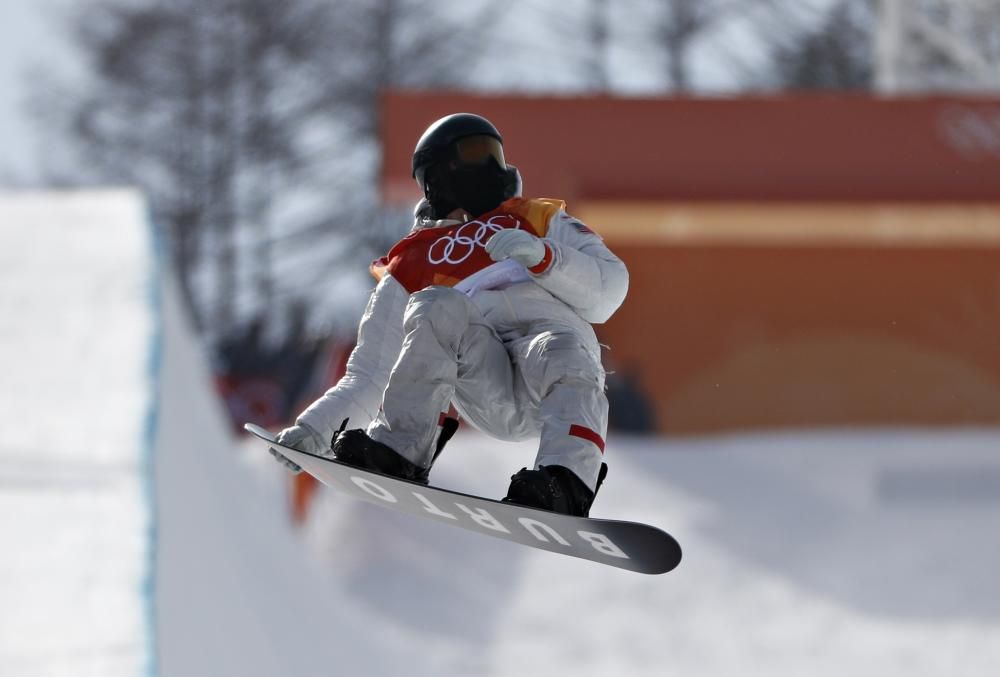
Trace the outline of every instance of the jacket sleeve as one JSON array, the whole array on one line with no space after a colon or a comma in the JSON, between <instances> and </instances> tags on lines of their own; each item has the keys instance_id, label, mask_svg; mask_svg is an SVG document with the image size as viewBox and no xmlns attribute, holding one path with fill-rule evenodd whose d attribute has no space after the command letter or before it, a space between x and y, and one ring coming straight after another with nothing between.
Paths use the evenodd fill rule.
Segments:
<instances>
[{"instance_id":1,"label":"jacket sleeve","mask_svg":"<svg viewBox=\"0 0 1000 677\"><path fill-rule=\"evenodd\" d=\"M349 358L345 375L329 390L305 410L297 419L297 424L309 426L329 441L346 417L351 428L366 427L377 415L390 372L401 349L403 338L403 316L409 293L390 275L386 275L373 290L359 326L357 344Z\"/></svg>"},{"instance_id":2,"label":"jacket sleeve","mask_svg":"<svg viewBox=\"0 0 1000 677\"><path fill-rule=\"evenodd\" d=\"M629 276L625 265L604 243L601 237L561 209L551 217L544 242L547 249L539 272L538 267L531 269L535 282L575 310L585 320L592 323L602 323L608 320L623 302L628 290Z\"/></svg>"}]
</instances>

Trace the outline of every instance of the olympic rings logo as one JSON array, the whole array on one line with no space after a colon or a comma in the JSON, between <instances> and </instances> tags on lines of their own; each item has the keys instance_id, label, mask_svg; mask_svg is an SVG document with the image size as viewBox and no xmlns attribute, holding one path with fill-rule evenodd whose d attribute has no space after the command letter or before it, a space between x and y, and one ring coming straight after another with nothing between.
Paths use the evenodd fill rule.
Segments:
<instances>
[{"instance_id":1,"label":"olympic rings logo","mask_svg":"<svg viewBox=\"0 0 1000 677\"><path fill-rule=\"evenodd\" d=\"M441 237L432 244L428 251L428 261L435 265L446 263L457 265L468 259L475 251L477 247L482 248L492 235L508 228L518 228L520 224L517 219L509 215L495 215L485 222L479 221L471 221L462 225L452 234Z\"/></svg>"}]
</instances>

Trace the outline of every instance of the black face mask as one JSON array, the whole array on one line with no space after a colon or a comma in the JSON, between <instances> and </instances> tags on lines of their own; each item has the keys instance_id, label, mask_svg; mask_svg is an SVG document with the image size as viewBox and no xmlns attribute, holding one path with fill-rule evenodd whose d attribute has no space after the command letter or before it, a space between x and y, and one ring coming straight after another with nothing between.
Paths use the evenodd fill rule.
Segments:
<instances>
[{"instance_id":1,"label":"black face mask","mask_svg":"<svg viewBox=\"0 0 1000 677\"><path fill-rule=\"evenodd\" d=\"M494 162L490 162L480 165L463 167L453 171L451 177L456 200L461 207L471 215L475 217L496 209L505 199L505 172Z\"/></svg>"},{"instance_id":2,"label":"black face mask","mask_svg":"<svg viewBox=\"0 0 1000 677\"><path fill-rule=\"evenodd\" d=\"M508 174L494 160L482 164L462 166L448 169L436 168L429 171L427 178L427 197L431 204L434 218L445 218L454 209L461 208L474 217L496 209L509 195Z\"/></svg>"}]
</instances>

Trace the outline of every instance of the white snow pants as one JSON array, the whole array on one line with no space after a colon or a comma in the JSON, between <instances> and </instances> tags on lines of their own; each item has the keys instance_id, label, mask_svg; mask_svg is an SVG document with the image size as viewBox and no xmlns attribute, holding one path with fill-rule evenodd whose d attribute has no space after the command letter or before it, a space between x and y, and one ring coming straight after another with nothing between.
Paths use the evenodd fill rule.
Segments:
<instances>
[{"instance_id":1,"label":"white snow pants","mask_svg":"<svg viewBox=\"0 0 1000 677\"><path fill-rule=\"evenodd\" d=\"M366 432L419 466L427 467L431 462L442 415L452 403L464 419L490 436L512 441L541 435L535 465L562 465L574 471L591 489L595 487L602 460L607 424L608 405L604 390L604 368L573 329L545 328L545 320L526 328L524 335L504 343L468 296L448 287L432 286L411 295L404 315L404 341L383 396L382 408Z\"/></svg>"}]
</instances>

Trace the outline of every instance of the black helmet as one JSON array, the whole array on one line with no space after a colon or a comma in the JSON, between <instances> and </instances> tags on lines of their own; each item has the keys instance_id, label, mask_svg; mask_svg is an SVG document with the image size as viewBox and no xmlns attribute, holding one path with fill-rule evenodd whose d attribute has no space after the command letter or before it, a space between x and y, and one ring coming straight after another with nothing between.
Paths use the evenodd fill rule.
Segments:
<instances>
[{"instance_id":1,"label":"black helmet","mask_svg":"<svg viewBox=\"0 0 1000 677\"><path fill-rule=\"evenodd\" d=\"M519 191L519 178L516 168L507 165L503 152L503 139L496 127L484 117L469 113L456 113L440 119L429 126L417 143L412 157L412 173L430 204L435 218L443 218L450 212L459 207L475 216L491 211Z\"/></svg>"}]
</instances>

